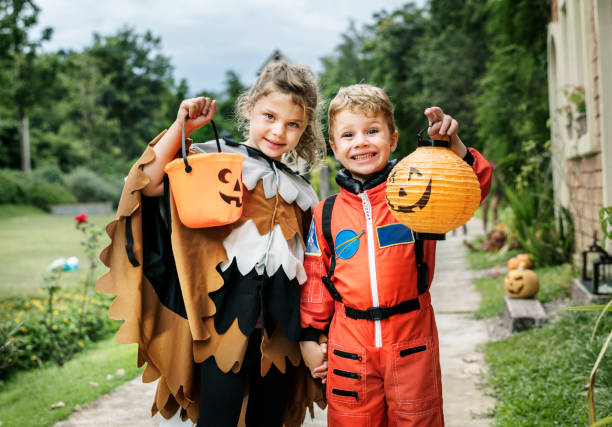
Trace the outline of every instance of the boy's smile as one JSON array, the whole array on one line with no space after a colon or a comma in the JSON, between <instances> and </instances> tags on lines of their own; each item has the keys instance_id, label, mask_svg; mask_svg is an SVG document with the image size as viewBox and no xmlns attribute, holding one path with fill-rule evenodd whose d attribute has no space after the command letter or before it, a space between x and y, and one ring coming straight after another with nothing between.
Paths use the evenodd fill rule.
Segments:
<instances>
[{"instance_id":1,"label":"boy's smile","mask_svg":"<svg viewBox=\"0 0 612 427\"><path fill-rule=\"evenodd\" d=\"M390 153L396 149L398 136L397 130L392 133L387 122L381 113L373 116L369 116L362 112L345 109L337 114L334 121L334 127L330 133L330 144L338 161L352 174L353 178L363 182L370 176L383 169L387 164Z\"/></svg>"}]
</instances>

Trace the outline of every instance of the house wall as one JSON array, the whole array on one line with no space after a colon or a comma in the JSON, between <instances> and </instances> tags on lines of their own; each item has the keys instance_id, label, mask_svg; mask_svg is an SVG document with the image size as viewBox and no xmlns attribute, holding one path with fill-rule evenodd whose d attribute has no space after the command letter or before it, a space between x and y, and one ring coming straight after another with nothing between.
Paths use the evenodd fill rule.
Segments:
<instances>
[{"instance_id":1,"label":"house wall","mask_svg":"<svg viewBox=\"0 0 612 427\"><path fill-rule=\"evenodd\" d=\"M601 228L598 214L602 206L612 205L612 149L609 142L612 131L610 118L606 123L605 117L612 117L609 76L612 72L612 60L609 56L612 39L612 30L605 28L603 38L601 33L602 25L612 25L612 8L609 0L553 0L551 4L552 10L548 41L550 110L551 118L551 138L553 153L553 178L556 202L570 209L575 223L575 246L577 254L591 244L595 233L601 238ZM586 104L586 132L578 132L580 126L575 114L571 121L566 118L561 108L567 103L563 89L571 85L584 85Z\"/></svg>"}]
</instances>

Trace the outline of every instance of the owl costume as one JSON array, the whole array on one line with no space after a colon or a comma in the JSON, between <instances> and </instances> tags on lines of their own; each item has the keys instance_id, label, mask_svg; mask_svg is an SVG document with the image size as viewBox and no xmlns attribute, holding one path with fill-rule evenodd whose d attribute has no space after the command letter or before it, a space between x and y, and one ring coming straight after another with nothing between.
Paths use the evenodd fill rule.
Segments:
<instances>
[{"instance_id":1,"label":"owl costume","mask_svg":"<svg viewBox=\"0 0 612 427\"><path fill-rule=\"evenodd\" d=\"M125 183L115 219L105 228L112 241L99 257L111 270L99 279L96 286L100 292L117 295L109 310L110 317L124 321L115 338L120 344L138 343L138 367L147 364L142 377L144 382L158 381L152 413L160 412L167 419L179 411L182 419L198 420L201 391L208 386L200 381L197 364L213 360L220 371L227 374L240 372L250 337L256 331L261 330L259 365L262 378L274 367L284 374L290 365L296 367L285 410L284 421L285 426L301 425L308 406L312 412L312 402L323 405L322 391L302 363L298 345L300 330L299 294L306 277L302 262L304 251L303 242L317 198L309 184L285 165L269 158L257 149L227 140L220 140L223 151L243 155L243 212L239 220L229 225L206 228L188 228L180 222L167 178L163 197L146 197L140 192L150 181L142 168L156 158L152 147L162 138L163 133L155 138L131 169ZM190 152L216 153L216 145L212 142L191 145ZM244 422L248 389L244 393L240 422Z\"/></svg>"}]
</instances>

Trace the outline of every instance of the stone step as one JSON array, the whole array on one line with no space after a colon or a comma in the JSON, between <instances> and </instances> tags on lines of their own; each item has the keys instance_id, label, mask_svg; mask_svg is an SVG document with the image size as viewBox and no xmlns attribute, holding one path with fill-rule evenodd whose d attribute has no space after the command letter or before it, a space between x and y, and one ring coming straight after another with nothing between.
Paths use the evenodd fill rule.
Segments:
<instances>
[{"instance_id":1,"label":"stone step","mask_svg":"<svg viewBox=\"0 0 612 427\"><path fill-rule=\"evenodd\" d=\"M547 322L547 316L541 303L536 298L512 298L506 295L504 301L504 326L512 332L517 332L526 330L540 326Z\"/></svg>"}]
</instances>

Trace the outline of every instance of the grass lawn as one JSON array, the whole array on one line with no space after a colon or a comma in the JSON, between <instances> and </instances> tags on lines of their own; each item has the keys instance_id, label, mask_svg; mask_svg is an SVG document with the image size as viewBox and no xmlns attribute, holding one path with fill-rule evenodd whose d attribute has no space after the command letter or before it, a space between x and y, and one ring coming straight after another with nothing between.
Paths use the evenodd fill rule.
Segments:
<instances>
[{"instance_id":1,"label":"grass lawn","mask_svg":"<svg viewBox=\"0 0 612 427\"><path fill-rule=\"evenodd\" d=\"M137 352L136 345L118 345L112 337L94 344L84 352L78 354L62 367L54 366L15 373L6 381L0 384L0 423L4 426L49 426L60 420L68 417L73 411L76 405L83 405L112 390L141 373L142 369L136 368ZM65 407L51 410L50 405L60 401L65 402ZM125 375L117 375L117 369L125 369ZM92 387L91 382L97 383L98 387ZM112 378L106 378L110 374Z\"/></svg>"},{"instance_id":2,"label":"grass lawn","mask_svg":"<svg viewBox=\"0 0 612 427\"><path fill-rule=\"evenodd\" d=\"M516 334L504 340L484 344L485 359L489 367L488 384L497 402L494 411L496 425L504 427L525 426L587 426L586 386L592 368L603 343L612 328L612 312L604 317L592 344L588 342L598 313L581 313L569 312L564 314L559 322ZM612 415L612 348L608 350L599 367L596 379L595 399L598 419Z\"/></svg>"},{"instance_id":3,"label":"grass lawn","mask_svg":"<svg viewBox=\"0 0 612 427\"><path fill-rule=\"evenodd\" d=\"M39 290L44 276L50 263L60 257L78 256L80 266L78 270L64 274L62 286L74 286L82 281L86 273L86 258L80 243L84 235L75 228L75 219L71 216L61 216L51 215L29 206L0 205L0 274L0 297L30 294ZM88 221L102 228L113 219L114 215L106 216L91 216ZM100 251L110 242L105 232L102 237ZM105 272L106 268L101 263L96 273L96 278Z\"/></svg>"},{"instance_id":4,"label":"grass lawn","mask_svg":"<svg viewBox=\"0 0 612 427\"><path fill-rule=\"evenodd\" d=\"M534 270L539 277L540 285L540 289L537 295L537 299L543 303L550 302L559 299L569 297L571 292L571 283L575 275L570 264L564 264L559 266L535 268ZM500 276L495 278L479 278L474 280L475 285L482 298L479 308L476 313L476 318L483 318L503 315L504 306L504 276Z\"/></svg>"}]
</instances>

